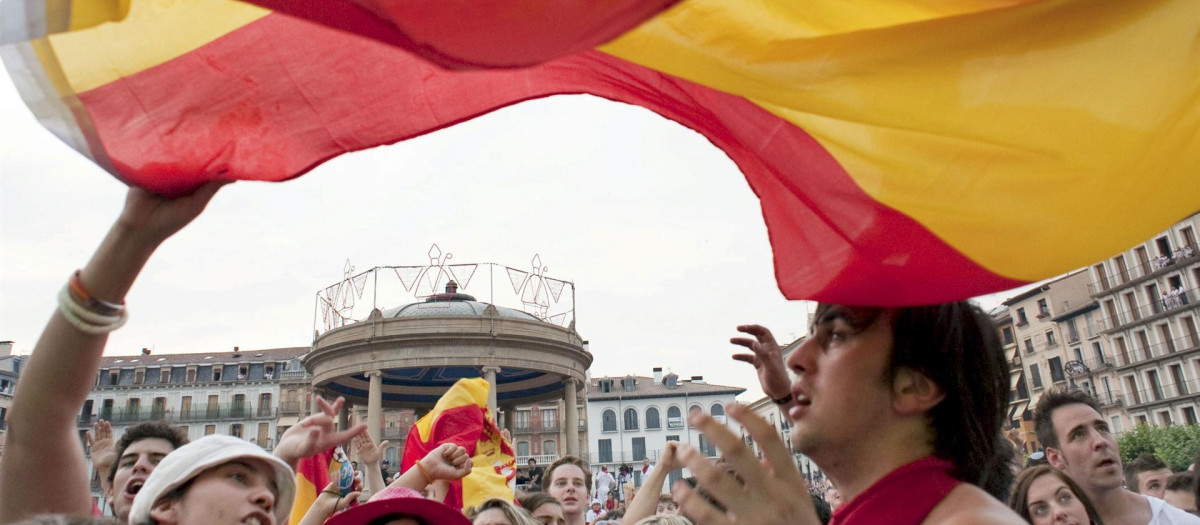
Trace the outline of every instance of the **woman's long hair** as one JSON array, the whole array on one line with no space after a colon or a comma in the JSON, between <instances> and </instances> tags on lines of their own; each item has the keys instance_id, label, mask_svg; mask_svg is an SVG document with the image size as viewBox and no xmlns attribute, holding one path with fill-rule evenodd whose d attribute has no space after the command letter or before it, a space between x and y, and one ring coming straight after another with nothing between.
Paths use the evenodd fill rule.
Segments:
<instances>
[{"instance_id":1,"label":"woman's long hair","mask_svg":"<svg viewBox=\"0 0 1200 525\"><path fill-rule=\"evenodd\" d=\"M1103 525L1098 513L1081 487L1070 478L1050 465L1041 465L1024 470L1018 477L1009 501L1009 506L1027 522L1032 524L1032 521L1028 507L1028 492L1033 482L1045 475L1057 476L1082 503L1088 515L1089 519L1093 525Z\"/></svg>"}]
</instances>

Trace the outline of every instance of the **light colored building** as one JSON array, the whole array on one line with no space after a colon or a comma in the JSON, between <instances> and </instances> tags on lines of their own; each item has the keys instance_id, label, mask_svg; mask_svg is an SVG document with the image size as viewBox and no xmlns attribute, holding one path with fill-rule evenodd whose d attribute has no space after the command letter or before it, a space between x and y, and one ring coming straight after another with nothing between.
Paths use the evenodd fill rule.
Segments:
<instances>
[{"instance_id":1,"label":"light colored building","mask_svg":"<svg viewBox=\"0 0 1200 525\"><path fill-rule=\"evenodd\" d=\"M720 453L699 430L691 427L686 416L694 411L702 411L729 425L735 434L740 433L740 427L734 422L725 420L725 407L735 401L736 396L744 392L745 388L708 384L698 375L685 380L672 373L663 375L661 368L655 368L653 377L635 376L590 378L587 387L587 441L592 451L588 458L594 472L606 465L615 477L618 466L627 464L634 468L636 485L641 485L640 464L645 457L654 464L667 441L690 443L712 458ZM665 488L688 473L684 470L670 473Z\"/></svg>"},{"instance_id":2,"label":"light colored building","mask_svg":"<svg viewBox=\"0 0 1200 525\"><path fill-rule=\"evenodd\" d=\"M244 438L270 451L283 430L303 417L311 406L310 389L304 386L312 382L297 358L309 351L307 347L241 351L235 346L234 351L185 354L154 354L146 348L139 355L103 356L95 384L81 410L78 422L81 438L97 418L111 422L115 439L119 439L128 427L144 422L161 420L183 428L192 440L211 434L231 435ZM101 508L105 507L99 484L99 473L93 471L89 452L87 461L93 494ZM290 404L280 405L281 385L287 383L288 387L283 394Z\"/></svg>"},{"instance_id":3,"label":"light colored building","mask_svg":"<svg viewBox=\"0 0 1200 525\"><path fill-rule=\"evenodd\" d=\"M1120 417L1112 417L1113 429L1119 431L1141 425L1169 426L1175 424L1197 424L1200 399L1200 281L1200 248L1197 244L1197 232L1200 228L1200 214L1195 214L1173 225L1142 243L1091 266L1088 271L1092 296L1098 303L1099 329L1110 343L1107 347L1115 364L1113 373L1120 385L1111 385L1114 395L1120 389L1119 400L1124 412Z\"/></svg>"},{"instance_id":4,"label":"light colored building","mask_svg":"<svg viewBox=\"0 0 1200 525\"><path fill-rule=\"evenodd\" d=\"M13 396L21 369L24 363L25 357L12 355L13 341L0 341L0 460L3 456L4 442L7 427L6 422L8 411L12 404Z\"/></svg>"}]
</instances>

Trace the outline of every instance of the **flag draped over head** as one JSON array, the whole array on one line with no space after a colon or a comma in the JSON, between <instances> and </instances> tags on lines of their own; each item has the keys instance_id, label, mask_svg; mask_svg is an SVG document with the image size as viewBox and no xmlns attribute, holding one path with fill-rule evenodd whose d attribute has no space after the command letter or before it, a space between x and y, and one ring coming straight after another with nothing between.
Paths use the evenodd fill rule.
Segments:
<instances>
[{"instance_id":1,"label":"flag draped over head","mask_svg":"<svg viewBox=\"0 0 1200 525\"><path fill-rule=\"evenodd\" d=\"M489 386L483 378L459 379L438 401L432 411L419 419L411 429L405 443L401 469L405 472L430 452L446 442L464 447L473 460L472 472L467 476L450 484L450 489L443 503L453 508L464 509L477 505L490 498L500 498L511 502L514 496L515 456L510 444L504 440L487 406Z\"/></svg>"},{"instance_id":2,"label":"flag draped over head","mask_svg":"<svg viewBox=\"0 0 1200 525\"><path fill-rule=\"evenodd\" d=\"M0 5L0 54L28 104L51 131L121 179L165 194L183 194L208 179L287 180L343 153L411 138L520 101L557 94L586 93L647 108L703 134L737 164L760 201L774 254L777 283L787 297L866 305L916 304L964 298L1035 281L1102 259L1200 208L1200 2L1193 0L817 0L551 1L251 0L251 4L222 0L7 0Z\"/></svg>"},{"instance_id":3,"label":"flag draped over head","mask_svg":"<svg viewBox=\"0 0 1200 525\"><path fill-rule=\"evenodd\" d=\"M352 475L351 467L344 453L339 446L327 450L319 454L301 459L296 466L295 478L296 482L296 497L289 518L289 523L299 523L316 499L321 490L332 481L337 480L340 491L349 485L344 480L347 475Z\"/></svg>"}]
</instances>

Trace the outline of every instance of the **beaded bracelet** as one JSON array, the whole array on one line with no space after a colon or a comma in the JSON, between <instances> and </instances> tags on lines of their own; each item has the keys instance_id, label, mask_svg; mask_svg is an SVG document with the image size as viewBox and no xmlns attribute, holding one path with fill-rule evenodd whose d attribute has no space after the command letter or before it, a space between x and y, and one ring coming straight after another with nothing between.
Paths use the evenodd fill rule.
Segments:
<instances>
[{"instance_id":1,"label":"beaded bracelet","mask_svg":"<svg viewBox=\"0 0 1200 525\"><path fill-rule=\"evenodd\" d=\"M81 278L81 270L76 270L69 279L68 284L68 290L72 298L76 300L78 304L87 309L100 315L113 316L119 315L120 311L124 309L124 304L109 302L93 297L83 284Z\"/></svg>"},{"instance_id":2,"label":"beaded bracelet","mask_svg":"<svg viewBox=\"0 0 1200 525\"><path fill-rule=\"evenodd\" d=\"M113 331L124 325L128 318L127 310L123 307L114 315L105 315L90 311L78 302L71 293L69 284L63 288L58 295L58 301L59 309L65 319L74 327L82 332L93 335L105 334Z\"/></svg>"}]
</instances>

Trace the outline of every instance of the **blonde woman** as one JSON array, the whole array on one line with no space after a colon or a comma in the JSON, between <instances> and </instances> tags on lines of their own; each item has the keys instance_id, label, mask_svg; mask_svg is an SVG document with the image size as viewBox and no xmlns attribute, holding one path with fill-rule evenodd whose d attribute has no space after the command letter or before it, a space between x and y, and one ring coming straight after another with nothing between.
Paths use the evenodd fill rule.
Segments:
<instances>
[{"instance_id":1,"label":"blonde woman","mask_svg":"<svg viewBox=\"0 0 1200 525\"><path fill-rule=\"evenodd\" d=\"M470 508L466 513L467 517L472 521L473 525L540 525L529 513L510 502L497 498L492 498L475 507Z\"/></svg>"}]
</instances>

